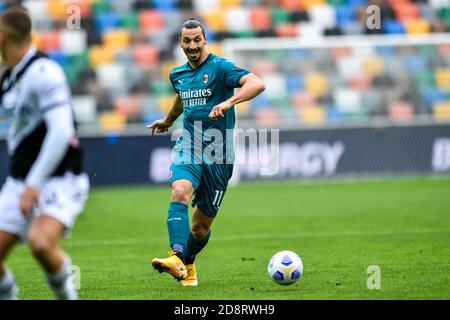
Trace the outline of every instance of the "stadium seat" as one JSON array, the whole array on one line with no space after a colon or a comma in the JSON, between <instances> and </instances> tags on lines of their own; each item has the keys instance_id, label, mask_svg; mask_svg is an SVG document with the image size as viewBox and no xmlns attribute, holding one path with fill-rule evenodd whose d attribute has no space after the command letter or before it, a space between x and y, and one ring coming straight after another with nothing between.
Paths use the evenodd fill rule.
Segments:
<instances>
[{"instance_id":1,"label":"stadium seat","mask_svg":"<svg viewBox=\"0 0 450 320\"><path fill-rule=\"evenodd\" d=\"M138 104L138 97L134 96L122 96L115 99L114 104L114 110L126 119L128 119L139 118L140 114L140 112Z\"/></svg>"},{"instance_id":2,"label":"stadium seat","mask_svg":"<svg viewBox=\"0 0 450 320\"><path fill-rule=\"evenodd\" d=\"M412 20L407 20L405 23L407 33L410 34L426 34L430 32L430 25L426 20L422 19L410 19Z\"/></svg>"},{"instance_id":3,"label":"stadium seat","mask_svg":"<svg viewBox=\"0 0 450 320\"><path fill-rule=\"evenodd\" d=\"M280 7L285 10L290 11L296 11L304 9L303 2L298 0L280 0L279 3Z\"/></svg>"},{"instance_id":4,"label":"stadium seat","mask_svg":"<svg viewBox=\"0 0 450 320\"><path fill-rule=\"evenodd\" d=\"M262 109L270 108L270 102L268 97L266 93L268 91L266 91L257 96L251 100L250 99L250 104L252 111L254 111Z\"/></svg>"},{"instance_id":5,"label":"stadium seat","mask_svg":"<svg viewBox=\"0 0 450 320\"><path fill-rule=\"evenodd\" d=\"M303 5L305 9L311 8L311 7L319 5L326 3L326 1L324 0L303 0Z\"/></svg>"},{"instance_id":6,"label":"stadium seat","mask_svg":"<svg viewBox=\"0 0 450 320\"><path fill-rule=\"evenodd\" d=\"M275 34L279 37L296 37L298 34L299 29L297 24L291 23L288 23L284 24L279 24L275 29Z\"/></svg>"},{"instance_id":7,"label":"stadium seat","mask_svg":"<svg viewBox=\"0 0 450 320\"><path fill-rule=\"evenodd\" d=\"M89 50L89 62L91 66L95 68L101 65L105 64L109 64L113 62L114 60L115 51L113 49L102 47L104 46L92 46Z\"/></svg>"},{"instance_id":8,"label":"stadium seat","mask_svg":"<svg viewBox=\"0 0 450 320\"><path fill-rule=\"evenodd\" d=\"M444 8L450 6L450 1L448 0L428 0L429 5L435 9L439 9Z\"/></svg>"},{"instance_id":9,"label":"stadium seat","mask_svg":"<svg viewBox=\"0 0 450 320\"><path fill-rule=\"evenodd\" d=\"M389 105L388 110L388 114L390 119L396 121L409 121L413 120L414 116L414 108L410 103L404 102L397 102Z\"/></svg>"},{"instance_id":10,"label":"stadium seat","mask_svg":"<svg viewBox=\"0 0 450 320\"><path fill-rule=\"evenodd\" d=\"M329 88L327 79L325 75L320 73L310 73L305 75L305 84L306 90L316 96L322 96L328 93Z\"/></svg>"},{"instance_id":11,"label":"stadium seat","mask_svg":"<svg viewBox=\"0 0 450 320\"><path fill-rule=\"evenodd\" d=\"M305 88L303 78L300 74L296 74L292 73L286 75L286 88L289 94L293 93L294 92L299 92L304 90Z\"/></svg>"},{"instance_id":12,"label":"stadium seat","mask_svg":"<svg viewBox=\"0 0 450 320\"><path fill-rule=\"evenodd\" d=\"M405 29L404 25L400 22L395 20L385 20L383 24L383 27L384 33L389 34L403 34L405 33Z\"/></svg>"},{"instance_id":13,"label":"stadium seat","mask_svg":"<svg viewBox=\"0 0 450 320\"><path fill-rule=\"evenodd\" d=\"M269 98L277 99L278 98L283 97L287 95L286 83L286 79L283 75L279 73L274 73L276 74L269 74L262 76L262 78L267 88L270 88L270 90L266 90L265 92Z\"/></svg>"},{"instance_id":14,"label":"stadium seat","mask_svg":"<svg viewBox=\"0 0 450 320\"><path fill-rule=\"evenodd\" d=\"M420 14L419 8L415 3L411 2L395 1L397 2L393 2L392 7L393 10L397 19L401 22L406 22L410 20L415 20L419 18L419 14Z\"/></svg>"},{"instance_id":15,"label":"stadium seat","mask_svg":"<svg viewBox=\"0 0 450 320\"><path fill-rule=\"evenodd\" d=\"M410 55L405 57L404 62L404 66L407 71L412 74L416 74L418 73L427 71L429 68L427 60L425 57L417 54L413 54L415 55Z\"/></svg>"},{"instance_id":16,"label":"stadium seat","mask_svg":"<svg viewBox=\"0 0 450 320\"><path fill-rule=\"evenodd\" d=\"M363 92L372 89L372 85L371 78L366 75L358 75L354 77L353 77L348 80L349 87L355 90L357 90Z\"/></svg>"},{"instance_id":17,"label":"stadium seat","mask_svg":"<svg viewBox=\"0 0 450 320\"><path fill-rule=\"evenodd\" d=\"M291 22L290 15L290 14L287 10L279 8L275 8L271 10L271 18L273 26L276 27L281 24L286 24Z\"/></svg>"},{"instance_id":18,"label":"stadium seat","mask_svg":"<svg viewBox=\"0 0 450 320\"><path fill-rule=\"evenodd\" d=\"M120 17L120 23L119 21L120 26L130 31L131 32L135 32L138 30L139 26L138 16L136 12L125 12L127 13L123 13Z\"/></svg>"},{"instance_id":19,"label":"stadium seat","mask_svg":"<svg viewBox=\"0 0 450 320\"><path fill-rule=\"evenodd\" d=\"M223 14L220 10L211 10L213 11L208 11L204 13L203 17L206 25L212 30L215 32L222 32L226 30L226 27L225 18Z\"/></svg>"},{"instance_id":20,"label":"stadium seat","mask_svg":"<svg viewBox=\"0 0 450 320\"><path fill-rule=\"evenodd\" d=\"M211 11L220 10L220 0L210 0L206 1L202 0L193 0L192 3L193 3L193 7L195 11L200 13L201 14Z\"/></svg>"},{"instance_id":21,"label":"stadium seat","mask_svg":"<svg viewBox=\"0 0 450 320\"><path fill-rule=\"evenodd\" d=\"M355 7L348 5L344 5L342 6L337 6L336 9L336 21L337 25L341 27L346 24L353 23L356 19Z\"/></svg>"},{"instance_id":22,"label":"stadium seat","mask_svg":"<svg viewBox=\"0 0 450 320\"><path fill-rule=\"evenodd\" d=\"M223 9L232 8L236 8L241 6L240 0L220 0L220 8ZM245 7L244 5L243 7Z\"/></svg>"},{"instance_id":23,"label":"stadium seat","mask_svg":"<svg viewBox=\"0 0 450 320\"><path fill-rule=\"evenodd\" d=\"M350 56L351 52L351 48L347 47L332 47L334 48L330 48L331 57L335 60L345 57L346 57Z\"/></svg>"},{"instance_id":24,"label":"stadium seat","mask_svg":"<svg viewBox=\"0 0 450 320\"><path fill-rule=\"evenodd\" d=\"M122 115L115 111L105 111L101 113L100 114L99 121L100 125L100 129L105 132L122 132L125 128L126 122L126 118L122 116Z\"/></svg>"},{"instance_id":25,"label":"stadium seat","mask_svg":"<svg viewBox=\"0 0 450 320\"><path fill-rule=\"evenodd\" d=\"M360 92L352 89L344 88L337 88L333 93L333 98L337 108L344 112L348 113L357 111L361 108L362 102L362 97Z\"/></svg>"},{"instance_id":26,"label":"stadium seat","mask_svg":"<svg viewBox=\"0 0 450 320\"><path fill-rule=\"evenodd\" d=\"M51 59L55 61L59 64L64 68L70 63L70 59L69 59L68 55L67 55L60 51L51 51L53 52L49 52L48 54Z\"/></svg>"},{"instance_id":27,"label":"stadium seat","mask_svg":"<svg viewBox=\"0 0 450 320\"><path fill-rule=\"evenodd\" d=\"M279 124L280 120L280 112L277 110L272 108L268 108L268 109L259 110L255 113L255 117L257 124L263 126L267 127L271 127L276 125Z\"/></svg>"},{"instance_id":28,"label":"stadium seat","mask_svg":"<svg viewBox=\"0 0 450 320\"><path fill-rule=\"evenodd\" d=\"M57 31L46 31L48 32L44 32L40 33L39 40L39 49L45 52L58 51L61 49L61 44L60 33Z\"/></svg>"},{"instance_id":29,"label":"stadium seat","mask_svg":"<svg viewBox=\"0 0 450 320\"><path fill-rule=\"evenodd\" d=\"M292 99L292 102L295 108L296 109L300 109L305 108L312 105L315 105L317 100L316 96L309 92L305 91L300 91L302 92L295 92L291 95Z\"/></svg>"},{"instance_id":30,"label":"stadium seat","mask_svg":"<svg viewBox=\"0 0 450 320\"><path fill-rule=\"evenodd\" d=\"M81 54L87 50L87 32L84 28L80 30L61 30L60 35L60 43L61 51L67 54Z\"/></svg>"},{"instance_id":31,"label":"stadium seat","mask_svg":"<svg viewBox=\"0 0 450 320\"><path fill-rule=\"evenodd\" d=\"M140 113L144 119L148 113L153 112L158 112L159 114L158 107L158 99L156 96L147 94L145 93L146 94L141 94L137 95L138 97L138 104L140 112Z\"/></svg>"},{"instance_id":32,"label":"stadium seat","mask_svg":"<svg viewBox=\"0 0 450 320\"><path fill-rule=\"evenodd\" d=\"M349 79L362 73L362 59L353 55L348 56L340 57L337 61L337 69L340 75L345 79Z\"/></svg>"},{"instance_id":33,"label":"stadium seat","mask_svg":"<svg viewBox=\"0 0 450 320\"><path fill-rule=\"evenodd\" d=\"M308 12L311 22L322 25L324 29L328 29L335 28L337 24L336 19L336 9L332 5L325 4L318 5L312 6L308 8Z\"/></svg>"},{"instance_id":34,"label":"stadium seat","mask_svg":"<svg viewBox=\"0 0 450 320\"><path fill-rule=\"evenodd\" d=\"M248 116L251 114L250 110L250 103L249 101L245 101L235 105L235 109L236 115L238 119L241 118Z\"/></svg>"},{"instance_id":35,"label":"stadium seat","mask_svg":"<svg viewBox=\"0 0 450 320\"><path fill-rule=\"evenodd\" d=\"M302 22L298 23L298 33L301 38L315 38L320 37L324 35L324 27L322 24L309 21L307 22Z\"/></svg>"},{"instance_id":36,"label":"stadium seat","mask_svg":"<svg viewBox=\"0 0 450 320\"><path fill-rule=\"evenodd\" d=\"M119 27L119 15L115 12L109 12L105 13L100 13L95 15L95 21L97 29L98 30L100 34L102 34L107 31Z\"/></svg>"},{"instance_id":37,"label":"stadium seat","mask_svg":"<svg viewBox=\"0 0 450 320\"><path fill-rule=\"evenodd\" d=\"M225 22L226 30L230 32L238 32L247 31L251 29L249 9L245 8L229 8L225 10Z\"/></svg>"},{"instance_id":38,"label":"stadium seat","mask_svg":"<svg viewBox=\"0 0 450 320\"><path fill-rule=\"evenodd\" d=\"M338 121L345 120L345 113L334 106L328 106L325 111L327 121L335 122Z\"/></svg>"},{"instance_id":39,"label":"stadium seat","mask_svg":"<svg viewBox=\"0 0 450 320\"><path fill-rule=\"evenodd\" d=\"M436 119L441 120L449 120L450 118L450 102L446 101L448 102L437 103L434 105L433 110L433 114Z\"/></svg>"},{"instance_id":40,"label":"stadium seat","mask_svg":"<svg viewBox=\"0 0 450 320\"><path fill-rule=\"evenodd\" d=\"M95 97L88 95L81 96L73 96L73 102L75 118L79 123L87 123L92 124L97 122L98 118L96 103Z\"/></svg>"},{"instance_id":41,"label":"stadium seat","mask_svg":"<svg viewBox=\"0 0 450 320\"><path fill-rule=\"evenodd\" d=\"M92 11L95 16L102 13L106 13L111 11L111 9L109 1L105 1L99 0L101 1L91 1L91 7Z\"/></svg>"},{"instance_id":42,"label":"stadium seat","mask_svg":"<svg viewBox=\"0 0 450 320\"><path fill-rule=\"evenodd\" d=\"M371 76L379 76L383 74L385 70L384 61L382 58L375 56L371 56L373 57L368 57L363 59L362 62L362 68L366 74L370 75Z\"/></svg>"},{"instance_id":43,"label":"stadium seat","mask_svg":"<svg viewBox=\"0 0 450 320\"><path fill-rule=\"evenodd\" d=\"M167 114L170 110L173 104L174 98L174 96L165 94L166 95L157 95L158 99L158 111L159 111L164 114Z\"/></svg>"},{"instance_id":44,"label":"stadium seat","mask_svg":"<svg viewBox=\"0 0 450 320\"><path fill-rule=\"evenodd\" d=\"M140 66L145 67L152 66L156 65L159 61L159 53L157 49L153 46L148 44L137 44L133 49L133 55L135 63Z\"/></svg>"},{"instance_id":45,"label":"stadium seat","mask_svg":"<svg viewBox=\"0 0 450 320\"><path fill-rule=\"evenodd\" d=\"M157 120L161 119L166 115L162 113L157 111L149 111L143 115L143 121L148 124L150 124Z\"/></svg>"},{"instance_id":46,"label":"stadium seat","mask_svg":"<svg viewBox=\"0 0 450 320\"><path fill-rule=\"evenodd\" d=\"M114 91L114 94L118 94L125 89L126 82L125 77L125 72L126 66L122 64L114 63L109 64L104 64L99 66L95 69L98 83L103 88Z\"/></svg>"},{"instance_id":47,"label":"stadium seat","mask_svg":"<svg viewBox=\"0 0 450 320\"><path fill-rule=\"evenodd\" d=\"M262 31L269 30L271 27L272 22L271 19L271 14L269 9L265 7L260 6L258 7L250 8L250 22L252 29L258 31Z\"/></svg>"},{"instance_id":48,"label":"stadium seat","mask_svg":"<svg viewBox=\"0 0 450 320\"><path fill-rule=\"evenodd\" d=\"M160 11L154 10L142 10L139 14L138 18L139 22L139 27L140 31L147 33L150 32L157 32L163 28L164 26L164 20L162 15Z\"/></svg>"},{"instance_id":49,"label":"stadium seat","mask_svg":"<svg viewBox=\"0 0 450 320\"><path fill-rule=\"evenodd\" d=\"M433 87L432 87L424 89L421 93L426 104L430 107L431 107L437 103L444 102L446 102L449 98L449 94L444 90Z\"/></svg>"},{"instance_id":50,"label":"stadium seat","mask_svg":"<svg viewBox=\"0 0 450 320\"><path fill-rule=\"evenodd\" d=\"M176 9L177 5L177 0L153 0L152 3L154 7L158 10L165 11L171 11Z\"/></svg>"},{"instance_id":51,"label":"stadium seat","mask_svg":"<svg viewBox=\"0 0 450 320\"><path fill-rule=\"evenodd\" d=\"M309 107L301 109L299 112L300 116L302 122L306 124L319 124L324 123L326 118L326 114L325 110L322 106L318 105L314 105Z\"/></svg>"},{"instance_id":52,"label":"stadium seat","mask_svg":"<svg viewBox=\"0 0 450 320\"><path fill-rule=\"evenodd\" d=\"M353 21L355 22L349 22L344 24L339 28L341 29L343 34L346 35L359 35L363 34L364 30L364 26L357 21Z\"/></svg>"},{"instance_id":53,"label":"stadium seat","mask_svg":"<svg viewBox=\"0 0 450 320\"><path fill-rule=\"evenodd\" d=\"M131 40L131 34L125 29L113 29L115 30L110 30L106 31L103 35L103 42L105 47L108 48L117 49L126 48L130 46Z\"/></svg>"},{"instance_id":54,"label":"stadium seat","mask_svg":"<svg viewBox=\"0 0 450 320\"><path fill-rule=\"evenodd\" d=\"M48 16L47 5L46 1L25 0L22 4L28 11L30 16L33 21L44 20L50 20Z\"/></svg>"},{"instance_id":55,"label":"stadium seat","mask_svg":"<svg viewBox=\"0 0 450 320\"><path fill-rule=\"evenodd\" d=\"M49 17L54 20L64 20L67 16L66 10L67 10L68 5L65 1L59 0L48 0L47 2L46 0L47 6L47 12Z\"/></svg>"},{"instance_id":56,"label":"stadium seat","mask_svg":"<svg viewBox=\"0 0 450 320\"><path fill-rule=\"evenodd\" d=\"M444 90L450 90L450 68L437 68L435 72L435 77L436 85L439 89Z\"/></svg>"},{"instance_id":57,"label":"stadium seat","mask_svg":"<svg viewBox=\"0 0 450 320\"><path fill-rule=\"evenodd\" d=\"M425 72L418 73L414 76L415 82L419 90L424 90L428 88L433 87L435 84L434 74L430 71L423 71Z\"/></svg>"},{"instance_id":58,"label":"stadium seat","mask_svg":"<svg viewBox=\"0 0 450 320\"><path fill-rule=\"evenodd\" d=\"M211 53L221 56L223 55L223 50L221 42L216 42L212 41L214 42L208 42L208 51Z\"/></svg>"}]
</instances>

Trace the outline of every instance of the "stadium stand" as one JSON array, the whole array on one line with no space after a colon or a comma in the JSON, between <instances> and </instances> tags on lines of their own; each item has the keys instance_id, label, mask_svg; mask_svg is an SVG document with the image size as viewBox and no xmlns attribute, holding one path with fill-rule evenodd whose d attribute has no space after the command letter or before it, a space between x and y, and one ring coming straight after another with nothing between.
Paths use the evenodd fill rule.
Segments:
<instances>
[{"instance_id":1,"label":"stadium stand","mask_svg":"<svg viewBox=\"0 0 450 320\"><path fill-rule=\"evenodd\" d=\"M173 93L167 79L170 68L177 64L179 56L177 42L179 24L193 16L205 22L210 51L222 54L222 40L232 38L275 37L300 37L366 34L422 34L450 32L450 0L413 1L409 0L190 0L43 0L7 1L0 2L0 11L15 3L25 6L36 21L34 39L36 46L46 52L64 68L73 90L77 117L81 123L96 123L107 128L122 128L125 123L147 123L163 115L170 107ZM289 56L278 57L277 61L296 61L297 67L289 69L270 59L250 62L250 68L264 79L269 90L246 105L238 113L241 118L254 120L261 124L274 124L285 118L297 119L298 123L322 123L355 117L364 119L373 115L382 115L398 121L409 121L419 114L427 114L438 119L450 119L450 45L437 45L423 50L420 55L397 47L384 46L377 48L371 57L361 58L354 52L345 48L332 48L325 51L323 56L307 61L314 62L309 68L302 68L301 57L311 55L309 50L295 50L282 53ZM367 5L376 4L381 8L382 28L375 30L367 29L365 22ZM81 14L81 28L72 30L67 29L67 16L74 5ZM396 96L387 104L377 92L386 87L395 88ZM394 75L403 74L400 80ZM323 61L330 63L326 68Z\"/></svg>"}]
</instances>

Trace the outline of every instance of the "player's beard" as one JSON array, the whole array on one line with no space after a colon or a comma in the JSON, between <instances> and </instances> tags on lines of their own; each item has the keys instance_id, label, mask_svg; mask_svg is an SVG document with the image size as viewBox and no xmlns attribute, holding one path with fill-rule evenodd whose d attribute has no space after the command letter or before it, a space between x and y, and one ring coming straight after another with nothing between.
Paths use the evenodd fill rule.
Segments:
<instances>
[{"instance_id":1,"label":"player's beard","mask_svg":"<svg viewBox=\"0 0 450 320\"><path fill-rule=\"evenodd\" d=\"M198 48L200 49L192 50L187 50L186 53L188 60L192 62L196 62L201 58L202 54L202 49ZM194 50L195 52L195 53L193 52Z\"/></svg>"}]
</instances>

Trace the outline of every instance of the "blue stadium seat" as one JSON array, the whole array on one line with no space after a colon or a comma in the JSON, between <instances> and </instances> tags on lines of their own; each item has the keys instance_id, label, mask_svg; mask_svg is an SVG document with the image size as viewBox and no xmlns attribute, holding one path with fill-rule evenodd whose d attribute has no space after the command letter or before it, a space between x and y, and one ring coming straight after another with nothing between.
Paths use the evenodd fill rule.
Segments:
<instances>
[{"instance_id":1,"label":"blue stadium seat","mask_svg":"<svg viewBox=\"0 0 450 320\"><path fill-rule=\"evenodd\" d=\"M422 91L422 95L426 103L430 108L437 102L442 102L448 100L449 96L448 92L445 91L434 87L432 87Z\"/></svg>"},{"instance_id":2,"label":"blue stadium seat","mask_svg":"<svg viewBox=\"0 0 450 320\"><path fill-rule=\"evenodd\" d=\"M0 3L0 12L3 11L5 6L4 5L1 1Z\"/></svg>"},{"instance_id":3,"label":"blue stadium seat","mask_svg":"<svg viewBox=\"0 0 450 320\"><path fill-rule=\"evenodd\" d=\"M364 6L368 4L368 0L346 0L346 2L347 4L355 7L358 6Z\"/></svg>"},{"instance_id":4,"label":"blue stadium seat","mask_svg":"<svg viewBox=\"0 0 450 320\"><path fill-rule=\"evenodd\" d=\"M298 74L290 74L286 76L286 81L287 89L289 93L302 91L304 89L304 85L303 78Z\"/></svg>"},{"instance_id":5,"label":"blue stadium seat","mask_svg":"<svg viewBox=\"0 0 450 320\"><path fill-rule=\"evenodd\" d=\"M405 69L409 72L413 74L414 74L428 70L428 65L426 57L419 55L410 55L405 58Z\"/></svg>"},{"instance_id":6,"label":"blue stadium seat","mask_svg":"<svg viewBox=\"0 0 450 320\"><path fill-rule=\"evenodd\" d=\"M150 5L152 5L155 9L164 11L177 9L176 8L177 6L177 0L150 0Z\"/></svg>"},{"instance_id":7,"label":"blue stadium seat","mask_svg":"<svg viewBox=\"0 0 450 320\"><path fill-rule=\"evenodd\" d=\"M151 111L146 113L143 115L143 121L146 123L152 123L157 120L164 118L165 114L164 114L160 112L155 111Z\"/></svg>"},{"instance_id":8,"label":"blue stadium seat","mask_svg":"<svg viewBox=\"0 0 450 320\"><path fill-rule=\"evenodd\" d=\"M337 121L345 119L346 117L345 113L341 111L341 110L334 106L330 105L331 106L327 106L326 111L326 116L327 120L333 121Z\"/></svg>"},{"instance_id":9,"label":"blue stadium seat","mask_svg":"<svg viewBox=\"0 0 450 320\"><path fill-rule=\"evenodd\" d=\"M395 47L391 46L378 46L377 45L376 50L377 55L384 56L393 56L396 54L396 50Z\"/></svg>"},{"instance_id":10,"label":"blue stadium seat","mask_svg":"<svg viewBox=\"0 0 450 320\"><path fill-rule=\"evenodd\" d=\"M98 14L95 18L96 27L100 34L103 34L106 30L110 29L114 29L118 27L119 25L120 18L118 14L114 12L110 12L108 13L102 13Z\"/></svg>"},{"instance_id":11,"label":"blue stadium seat","mask_svg":"<svg viewBox=\"0 0 450 320\"><path fill-rule=\"evenodd\" d=\"M405 28L403 24L396 20L385 20L383 24L384 28L384 33L389 34L404 34L405 32Z\"/></svg>"},{"instance_id":12,"label":"blue stadium seat","mask_svg":"<svg viewBox=\"0 0 450 320\"><path fill-rule=\"evenodd\" d=\"M70 63L69 57L65 54L60 51L52 51L54 52L49 52L48 54L51 59L55 61L59 64L64 68Z\"/></svg>"},{"instance_id":13,"label":"blue stadium seat","mask_svg":"<svg viewBox=\"0 0 450 320\"><path fill-rule=\"evenodd\" d=\"M353 22L356 18L355 12L355 8L353 6L347 5L345 6L340 6L336 7L336 17L337 25L340 26Z\"/></svg>"},{"instance_id":14,"label":"blue stadium seat","mask_svg":"<svg viewBox=\"0 0 450 320\"><path fill-rule=\"evenodd\" d=\"M257 96L250 101L251 110L254 111L269 108L271 107L270 101L266 93L264 91L263 93Z\"/></svg>"}]
</instances>

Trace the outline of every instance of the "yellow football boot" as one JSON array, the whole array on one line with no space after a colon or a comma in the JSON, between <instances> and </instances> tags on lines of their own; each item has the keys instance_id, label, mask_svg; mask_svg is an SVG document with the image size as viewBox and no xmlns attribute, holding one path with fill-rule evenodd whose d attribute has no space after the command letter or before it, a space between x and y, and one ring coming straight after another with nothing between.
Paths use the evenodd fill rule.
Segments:
<instances>
[{"instance_id":1,"label":"yellow football boot","mask_svg":"<svg viewBox=\"0 0 450 320\"><path fill-rule=\"evenodd\" d=\"M169 251L169 257L160 259L161 258L156 258L152 260L152 266L161 273L166 272L173 276L173 277L179 281L185 279L187 276L187 272L186 267L183 262L179 259L173 251Z\"/></svg>"},{"instance_id":2,"label":"yellow football boot","mask_svg":"<svg viewBox=\"0 0 450 320\"><path fill-rule=\"evenodd\" d=\"M187 272L187 277L183 280L180 281L182 286L197 286L198 284L197 272L196 270L195 263L187 265L186 264Z\"/></svg>"}]
</instances>

